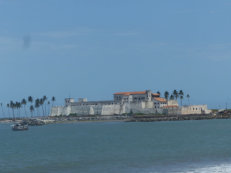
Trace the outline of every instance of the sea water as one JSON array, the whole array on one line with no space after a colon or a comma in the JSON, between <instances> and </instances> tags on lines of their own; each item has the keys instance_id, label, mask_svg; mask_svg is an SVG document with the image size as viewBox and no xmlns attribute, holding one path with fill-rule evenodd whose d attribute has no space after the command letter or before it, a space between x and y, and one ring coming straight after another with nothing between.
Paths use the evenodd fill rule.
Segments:
<instances>
[{"instance_id":1,"label":"sea water","mask_svg":"<svg viewBox=\"0 0 231 173\"><path fill-rule=\"evenodd\" d=\"M58 124L52 124L44 126L32 127L27 131L12 131L9 124L0 124L0 173L32 173L74 173L78 172L91 173L164 173L172 172L176 173L225 173L231 172L231 120L203 120L201 121L186 121L164 122L139 122L135 123L117 122L92 122L80 123Z\"/></svg>"}]
</instances>

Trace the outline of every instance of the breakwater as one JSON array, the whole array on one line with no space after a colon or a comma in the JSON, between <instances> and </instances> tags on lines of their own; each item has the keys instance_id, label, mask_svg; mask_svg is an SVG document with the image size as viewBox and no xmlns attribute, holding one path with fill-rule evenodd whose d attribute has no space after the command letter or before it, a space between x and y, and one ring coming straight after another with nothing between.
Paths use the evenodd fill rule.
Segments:
<instances>
[{"instance_id":1,"label":"breakwater","mask_svg":"<svg viewBox=\"0 0 231 173\"><path fill-rule=\"evenodd\" d=\"M31 118L16 119L16 122L20 122L23 121L27 123L32 126L35 125L41 125L58 123L79 122L85 122L89 121L93 122L102 121L114 121L135 122L143 122L164 121L173 121L194 120L200 120L221 119L231 119L231 114L192 114L190 115L106 115L102 116L102 115L95 116L93 115L85 116L87 115L81 116L52 116ZM6 122L8 123L15 122L11 119L0 119L0 122Z\"/></svg>"},{"instance_id":2,"label":"breakwater","mask_svg":"<svg viewBox=\"0 0 231 173\"><path fill-rule=\"evenodd\" d=\"M213 114L193 114L189 115L120 115L96 116L64 116L58 117L60 116L54 117L49 117L49 119L52 123L52 120L54 123L65 122L70 122L75 121L79 122L90 121L115 121L134 122L144 122L163 121L174 121L193 120L201 120L220 119L231 119L231 114L217 114L219 115Z\"/></svg>"},{"instance_id":3,"label":"breakwater","mask_svg":"<svg viewBox=\"0 0 231 173\"><path fill-rule=\"evenodd\" d=\"M191 120L196 120L213 119L216 117L212 115L197 115L193 114L195 115L154 115L156 116L150 115L146 115L142 116L136 115L130 118L128 121L133 122L144 122L161 121L174 121Z\"/></svg>"},{"instance_id":4,"label":"breakwater","mask_svg":"<svg viewBox=\"0 0 231 173\"><path fill-rule=\"evenodd\" d=\"M127 121L134 122L144 122L161 121L175 121L192 120L201 120L218 119L229 119L231 118L231 114L197 114L191 114L187 115L134 115Z\"/></svg>"}]
</instances>

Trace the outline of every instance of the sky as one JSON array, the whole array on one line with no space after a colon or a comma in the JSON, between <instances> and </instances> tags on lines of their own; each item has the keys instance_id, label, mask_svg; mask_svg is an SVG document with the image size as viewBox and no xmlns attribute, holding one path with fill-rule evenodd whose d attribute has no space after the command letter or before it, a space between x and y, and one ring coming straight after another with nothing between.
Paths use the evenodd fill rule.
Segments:
<instances>
[{"instance_id":1,"label":"sky","mask_svg":"<svg viewBox=\"0 0 231 173\"><path fill-rule=\"evenodd\" d=\"M155 92L159 91L163 94L166 90L171 92L175 89L184 91L185 95L189 93L191 104L208 104L208 108L223 108L227 105L231 109L231 82L230 78L231 54L231 0L193 0L189 1L181 0L94 0L48 0L44 1L38 0L0 0L0 102L7 104L11 100L20 100L29 96L38 97L45 95L50 98L55 95L57 105L63 105L65 97L72 97L76 99L86 97L90 100L113 100L113 93L125 91L141 91L149 89ZM187 104L186 98L183 104Z\"/></svg>"}]
</instances>

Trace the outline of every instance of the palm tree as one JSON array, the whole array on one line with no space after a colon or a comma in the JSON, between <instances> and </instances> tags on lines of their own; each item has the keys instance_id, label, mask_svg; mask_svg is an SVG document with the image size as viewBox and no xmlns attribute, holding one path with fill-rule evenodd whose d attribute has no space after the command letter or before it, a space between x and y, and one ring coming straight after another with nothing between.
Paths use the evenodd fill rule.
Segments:
<instances>
[{"instance_id":1,"label":"palm tree","mask_svg":"<svg viewBox=\"0 0 231 173\"><path fill-rule=\"evenodd\" d=\"M44 108L43 107L44 101L42 97L40 100L39 98L39 105L41 105L43 114L44 117Z\"/></svg>"},{"instance_id":2,"label":"palm tree","mask_svg":"<svg viewBox=\"0 0 231 173\"><path fill-rule=\"evenodd\" d=\"M48 99L47 98L44 94L43 99L44 101Z\"/></svg>"},{"instance_id":3,"label":"palm tree","mask_svg":"<svg viewBox=\"0 0 231 173\"><path fill-rule=\"evenodd\" d=\"M27 102L26 99L23 98L21 102L21 105L23 105L25 113L26 118L27 117L26 106Z\"/></svg>"},{"instance_id":4,"label":"palm tree","mask_svg":"<svg viewBox=\"0 0 231 173\"><path fill-rule=\"evenodd\" d=\"M32 104L30 107L31 117L33 117L34 108Z\"/></svg>"},{"instance_id":5,"label":"palm tree","mask_svg":"<svg viewBox=\"0 0 231 173\"><path fill-rule=\"evenodd\" d=\"M39 116L39 111L40 101L41 100L37 99L35 101L35 107L37 110L37 116Z\"/></svg>"},{"instance_id":6,"label":"palm tree","mask_svg":"<svg viewBox=\"0 0 231 173\"><path fill-rule=\"evenodd\" d=\"M47 102L48 106L48 116L50 113L50 101Z\"/></svg>"},{"instance_id":7,"label":"palm tree","mask_svg":"<svg viewBox=\"0 0 231 173\"><path fill-rule=\"evenodd\" d=\"M167 103L168 105L169 93L168 91L165 91L164 96L167 101Z\"/></svg>"},{"instance_id":8,"label":"palm tree","mask_svg":"<svg viewBox=\"0 0 231 173\"><path fill-rule=\"evenodd\" d=\"M18 115L20 118L20 116L21 103L20 102L16 102L16 104L15 105L18 111Z\"/></svg>"},{"instance_id":9,"label":"palm tree","mask_svg":"<svg viewBox=\"0 0 231 173\"><path fill-rule=\"evenodd\" d=\"M170 97L170 100L174 100L174 96L172 94Z\"/></svg>"},{"instance_id":10,"label":"palm tree","mask_svg":"<svg viewBox=\"0 0 231 173\"><path fill-rule=\"evenodd\" d=\"M184 94L182 90L181 91L180 89L179 94L181 101L181 107L182 105L182 101L184 97Z\"/></svg>"},{"instance_id":11,"label":"palm tree","mask_svg":"<svg viewBox=\"0 0 231 173\"><path fill-rule=\"evenodd\" d=\"M177 101L179 95L177 90L174 90L173 93L173 95Z\"/></svg>"},{"instance_id":12,"label":"palm tree","mask_svg":"<svg viewBox=\"0 0 231 173\"><path fill-rule=\"evenodd\" d=\"M12 101L10 101L10 107L12 110L13 119L15 120L15 113L14 115L15 103Z\"/></svg>"},{"instance_id":13,"label":"palm tree","mask_svg":"<svg viewBox=\"0 0 231 173\"><path fill-rule=\"evenodd\" d=\"M188 104L190 105L190 100L189 102L190 95L188 93L187 96L186 96L188 100Z\"/></svg>"},{"instance_id":14,"label":"palm tree","mask_svg":"<svg viewBox=\"0 0 231 173\"><path fill-rule=\"evenodd\" d=\"M4 112L3 107L3 103L0 103L1 108L2 112L2 116L4 117Z\"/></svg>"},{"instance_id":15,"label":"palm tree","mask_svg":"<svg viewBox=\"0 0 231 173\"><path fill-rule=\"evenodd\" d=\"M158 93L160 97L161 94L160 91L157 91L157 95Z\"/></svg>"},{"instance_id":16,"label":"palm tree","mask_svg":"<svg viewBox=\"0 0 231 173\"><path fill-rule=\"evenodd\" d=\"M47 114L46 107L46 102L47 98L44 94L43 99L43 100L45 107L45 111L44 109L45 113L46 114Z\"/></svg>"},{"instance_id":17,"label":"palm tree","mask_svg":"<svg viewBox=\"0 0 231 173\"><path fill-rule=\"evenodd\" d=\"M28 103L29 101L32 105L33 101L33 97L31 96L28 97Z\"/></svg>"},{"instance_id":18,"label":"palm tree","mask_svg":"<svg viewBox=\"0 0 231 173\"><path fill-rule=\"evenodd\" d=\"M54 96L52 98L52 108L53 106L53 105L55 101L56 100Z\"/></svg>"},{"instance_id":19,"label":"palm tree","mask_svg":"<svg viewBox=\"0 0 231 173\"><path fill-rule=\"evenodd\" d=\"M180 95L181 103L181 107L182 105L183 95Z\"/></svg>"},{"instance_id":20,"label":"palm tree","mask_svg":"<svg viewBox=\"0 0 231 173\"><path fill-rule=\"evenodd\" d=\"M10 113L9 108L10 110L10 105L11 104L7 103L7 107L9 119L10 117Z\"/></svg>"},{"instance_id":21,"label":"palm tree","mask_svg":"<svg viewBox=\"0 0 231 173\"><path fill-rule=\"evenodd\" d=\"M167 91L165 91L164 96L167 101L169 97L169 92Z\"/></svg>"}]
</instances>

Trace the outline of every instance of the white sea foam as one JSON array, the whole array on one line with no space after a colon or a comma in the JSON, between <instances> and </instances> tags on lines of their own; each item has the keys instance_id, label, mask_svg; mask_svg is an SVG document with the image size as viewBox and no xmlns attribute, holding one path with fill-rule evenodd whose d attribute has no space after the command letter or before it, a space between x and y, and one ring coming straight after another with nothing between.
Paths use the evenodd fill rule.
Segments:
<instances>
[{"instance_id":1,"label":"white sea foam","mask_svg":"<svg viewBox=\"0 0 231 173\"><path fill-rule=\"evenodd\" d=\"M231 164L219 164L217 165L211 165L203 167L198 168L194 167L193 169L193 167L187 170L187 169L182 172L181 170L182 173L184 172L185 173L231 173Z\"/></svg>"},{"instance_id":2,"label":"white sea foam","mask_svg":"<svg viewBox=\"0 0 231 173\"><path fill-rule=\"evenodd\" d=\"M204 164L200 163L195 164L196 163L192 164L184 164L182 165L180 164L163 167L154 167L153 166L152 171L143 171L146 173L231 173L231 163L219 163L221 164L216 163Z\"/></svg>"}]
</instances>

